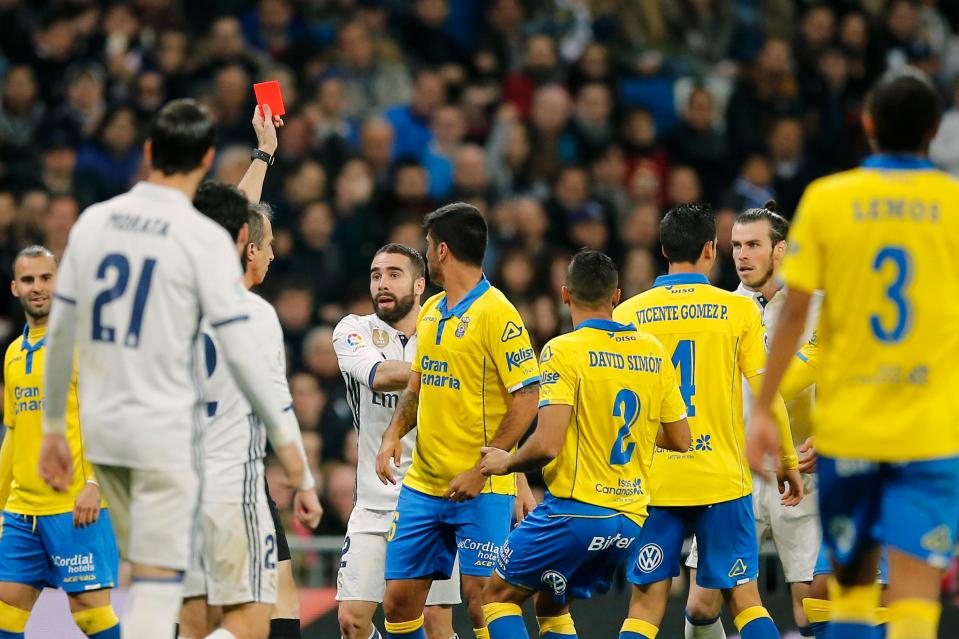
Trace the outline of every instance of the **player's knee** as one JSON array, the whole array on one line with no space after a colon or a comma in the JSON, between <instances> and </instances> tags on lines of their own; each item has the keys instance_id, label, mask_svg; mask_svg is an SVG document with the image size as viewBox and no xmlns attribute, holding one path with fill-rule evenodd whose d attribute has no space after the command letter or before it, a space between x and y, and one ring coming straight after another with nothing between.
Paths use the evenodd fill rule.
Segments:
<instances>
[{"instance_id":1,"label":"player's knee","mask_svg":"<svg viewBox=\"0 0 959 639\"><path fill-rule=\"evenodd\" d=\"M341 604L338 609L338 619L341 635L345 639L366 639L369 635L363 636L363 632L371 622L371 619L359 614L349 606Z\"/></svg>"},{"instance_id":2,"label":"player's knee","mask_svg":"<svg viewBox=\"0 0 959 639\"><path fill-rule=\"evenodd\" d=\"M109 636L105 632L111 629L116 629L116 636L119 636L118 625L119 627L119 620L112 606L108 603L107 605L88 609L73 611L72 616L77 627L88 637L99 635L103 637Z\"/></svg>"},{"instance_id":3,"label":"player's knee","mask_svg":"<svg viewBox=\"0 0 959 639\"><path fill-rule=\"evenodd\" d=\"M687 602L686 609L686 616L692 621L707 621L712 620L718 617L720 613L722 600L707 596L695 597L691 596Z\"/></svg>"},{"instance_id":4,"label":"player's knee","mask_svg":"<svg viewBox=\"0 0 959 639\"><path fill-rule=\"evenodd\" d=\"M395 592L391 593L388 589L382 605L385 618L390 621L400 622L415 619L418 615L411 615L410 607L403 598Z\"/></svg>"},{"instance_id":5,"label":"player's knee","mask_svg":"<svg viewBox=\"0 0 959 639\"><path fill-rule=\"evenodd\" d=\"M23 633L30 615L30 611L17 608L0 600L0 630L9 633Z\"/></svg>"}]
</instances>

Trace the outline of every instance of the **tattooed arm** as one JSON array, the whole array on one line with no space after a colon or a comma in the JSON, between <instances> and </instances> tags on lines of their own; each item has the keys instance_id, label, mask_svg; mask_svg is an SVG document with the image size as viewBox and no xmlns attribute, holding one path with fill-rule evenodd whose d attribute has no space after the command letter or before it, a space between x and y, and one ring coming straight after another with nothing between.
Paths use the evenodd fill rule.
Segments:
<instances>
[{"instance_id":1,"label":"tattooed arm","mask_svg":"<svg viewBox=\"0 0 959 639\"><path fill-rule=\"evenodd\" d=\"M417 426L417 416L421 377L420 373L412 371L406 388L402 392L388 428L384 433L376 461L376 469L377 475L383 484L396 484L390 463L392 461L394 467L398 468L401 462L402 450L401 438Z\"/></svg>"},{"instance_id":2,"label":"tattooed arm","mask_svg":"<svg viewBox=\"0 0 959 639\"><path fill-rule=\"evenodd\" d=\"M488 447L499 448L505 450L511 450L528 429L538 409L539 395L539 382L519 388L512 393L513 400L493 438L488 443ZM463 501L474 498L481 491L486 478L481 471L482 456L473 467L454 478L450 483L444 497L456 501Z\"/></svg>"}]
</instances>

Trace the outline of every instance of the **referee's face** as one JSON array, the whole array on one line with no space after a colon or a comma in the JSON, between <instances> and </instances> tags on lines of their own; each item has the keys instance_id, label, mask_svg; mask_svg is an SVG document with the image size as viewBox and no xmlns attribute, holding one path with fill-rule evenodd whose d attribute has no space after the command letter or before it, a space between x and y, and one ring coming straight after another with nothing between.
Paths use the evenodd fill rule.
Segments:
<instances>
[{"instance_id":1,"label":"referee's face","mask_svg":"<svg viewBox=\"0 0 959 639\"><path fill-rule=\"evenodd\" d=\"M26 314L35 319L44 318L48 316L55 283L56 271L56 262L53 257L41 255L42 256L20 257L15 266L15 275L11 287L14 296L18 298Z\"/></svg>"}]
</instances>

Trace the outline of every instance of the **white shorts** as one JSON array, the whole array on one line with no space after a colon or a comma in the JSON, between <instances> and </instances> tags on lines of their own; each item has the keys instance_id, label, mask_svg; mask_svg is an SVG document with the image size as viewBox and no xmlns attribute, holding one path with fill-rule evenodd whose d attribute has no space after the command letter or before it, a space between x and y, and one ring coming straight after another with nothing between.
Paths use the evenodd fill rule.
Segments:
<instances>
[{"instance_id":1,"label":"white shorts","mask_svg":"<svg viewBox=\"0 0 959 639\"><path fill-rule=\"evenodd\" d=\"M753 490L752 495L756 524L757 539L760 544L768 537L772 539L783 568L786 583L812 582L821 541L821 531L818 512L817 482L814 474L803 475L805 493L802 501L795 508L781 505L777 482L753 474ZM687 567L696 568L698 561L698 550L695 537L686 563Z\"/></svg>"},{"instance_id":2,"label":"white shorts","mask_svg":"<svg viewBox=\"0 0 959 639\"><path fill-rule=\"evenodd\" d=\"M255 504L203 503L201 520L201 553L200 564L186 573L184 580L184 598L206 596L209 605L233 605L253 602L275 604L277 597L278 583L276 533L268 504L265 500Z\"/></svg>"},{"instance_id":3,"label":"white shorts","mask_svg":"<svg viewBox=\"0 0 959 639\"><path fill-rule=\"evenodd\" d=\"M188 570L195 556L195 536L198 519L198 479L193 469L142 470L125 467L95 464L94 469L103 497L107 500L121 558L137 564L181 571Z\"/></svg>"},{"instance_id":4,"label":"white shorts","mask_svg":"<svg viewBox=\"0 0 959 639\"><path fill-rule=\"evenodd\" d=\"M382 603L385 592L385 560L388 530L394 513L387 511L373 511L356 506L351 514L338 572L336 600L341 601L355 600ZM425 605L452 605L461 603L459 561L457 557L450 579L433 581Z\"/></svg>"}]
</instances>

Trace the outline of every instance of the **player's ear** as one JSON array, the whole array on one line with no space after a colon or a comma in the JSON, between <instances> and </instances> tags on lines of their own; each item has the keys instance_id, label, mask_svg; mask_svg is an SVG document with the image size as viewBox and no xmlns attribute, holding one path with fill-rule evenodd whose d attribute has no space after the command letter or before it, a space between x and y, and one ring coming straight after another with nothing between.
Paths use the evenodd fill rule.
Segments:
<instances>
[{"instance_id":1,"label":"player's ear","mask_svg":"<svg viewBox=\"0 0 959 639\"><path fill-rule=\"evenodd\" d=\"M202 159L201 163L205 173L209 172L213 164L215 156L215 147L211 146L212 147L208 148Z\"/></svg>"},{"instance_id":2,"label":"player's ear","mask_svg":"<svg viewBox=\"0 0 959 639\"><path fill-rule=\"evenodd\" d=\"M618 287L614 292L611 299L612 307L614 308L620 304L622 292Z\"/></svg>"},{"instance_id":3,"label":"player's ear","mask_svg":"<svg viewBox=\"0 0 959 639\"><path fill-rule=\"evenodd\" d=\"M10 288L13 295L15 297L19 298L19 296L16 285L16 280L11 280L10 284Z\"/></svg>"},{"instance_id":4,"label":"player's ear","mask_svg":"<svg viewBox=\"0 0 959 639\"><path fill-rule=\"evenodd\" d=\"M774 248L774 252L775 258L779 259L783 258L786 252L787 248L787 244L785 240L779 241Z\"/></svg>"},{"instance_id":5,"label":"player's ear","mask_svg":"<svg viewBox=\"0 0 959 639\"><path fill-rule=\"evenodd\" d=\"M567 306L571 305L571 299L570 295L569 290L564 284L561 289L561 293L562 301Z\"/></svg>"},{"instance_id":6,"label":"player's ear","mask_svg":"<svg viewBox=\"0 0 959 639\"><path fill-rule=\"evenodd\" d=\"M426 285L426 281L425 277L418 277L414 282L414 294L418 296L422 294L425 290Z\"/></svg>"},{"instance_id":7,"label":"player's ear","mask_svg":"<svg viewBox=\"0 0 959 639\"><path fill-rule=\"evenodd\" d=\"M246 259L249 261L253 260L255 256L257 248L255 242L248 241L246 245Z\"/></svg>"}]
</instances>

